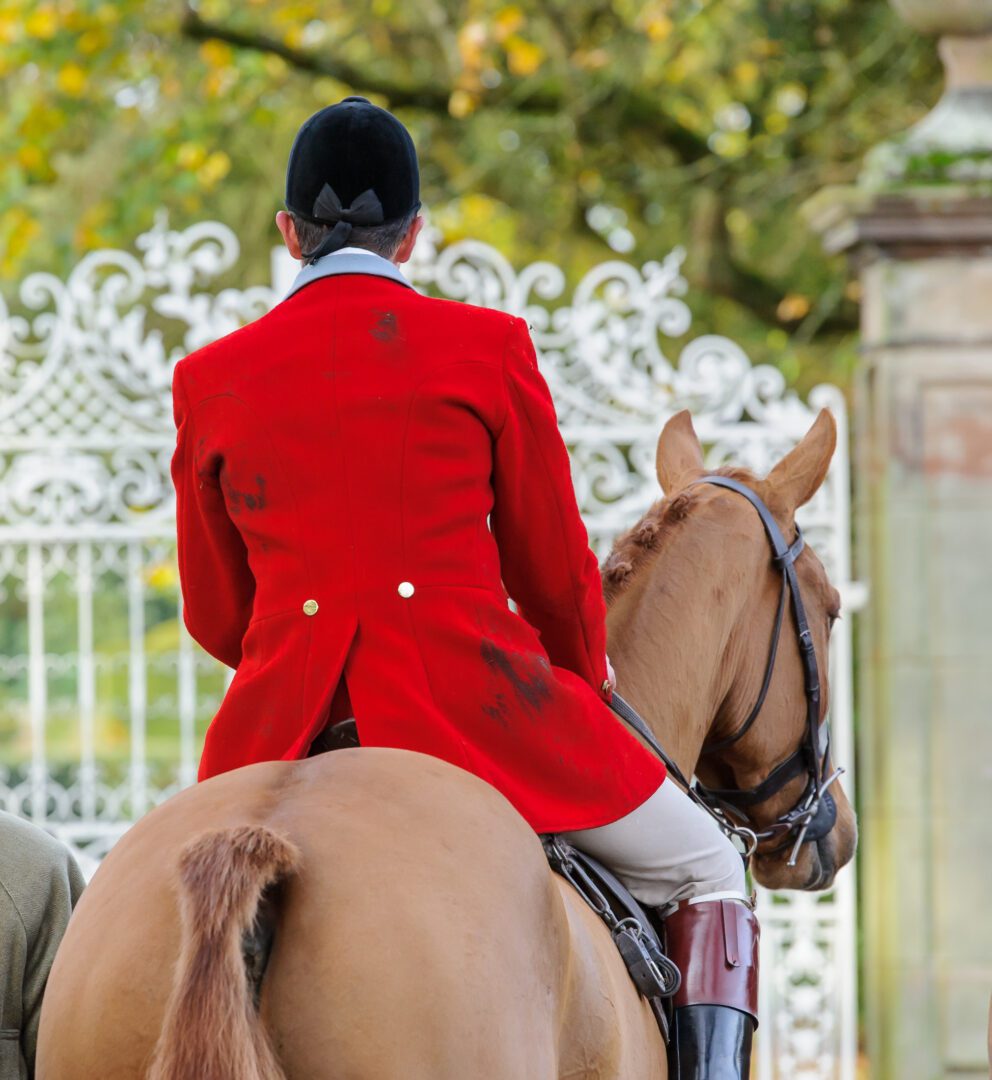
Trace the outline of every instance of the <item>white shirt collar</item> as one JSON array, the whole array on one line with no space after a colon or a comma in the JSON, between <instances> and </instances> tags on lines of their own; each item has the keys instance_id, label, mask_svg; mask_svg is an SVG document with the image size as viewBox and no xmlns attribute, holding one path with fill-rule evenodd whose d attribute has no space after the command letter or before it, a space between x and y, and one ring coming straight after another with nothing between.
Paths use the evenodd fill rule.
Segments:
<instances>
[{"instance_id":1,"label":"white shirt collar","mask_svg":"<svg viewBox=\"0 0 992 1080\"><path fill-rule=\"evenodd\" d=\"M284 299L287 299L306 285L325 277L343 274L361 274L385 277L396 281L410 288L414 287L404 276L393 262L370 250L354 246L347 246L321 257L316 263L304 266L299 272Z\"/></svg>"},{"instance_id":2,"label":"white shirt collar","mask_svg":"<svg viewBox=\"0 0 992 1080\"><path fill-rule=\"evenodd\" d=\"M330 253L328 257L345 254L356 254L373 256L376 258L384 258L381 255L368 249L356 246L349 245Z\"/></svg>"}]
</instances>

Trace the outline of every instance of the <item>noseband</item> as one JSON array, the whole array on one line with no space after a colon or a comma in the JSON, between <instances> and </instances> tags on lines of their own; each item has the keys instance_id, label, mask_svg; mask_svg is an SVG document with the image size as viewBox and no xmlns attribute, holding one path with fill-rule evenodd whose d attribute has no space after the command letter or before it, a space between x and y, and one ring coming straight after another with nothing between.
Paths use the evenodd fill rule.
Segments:
<instances>
[{"instance_id":1,"label":"noseband","mask_svg":"<svg viewBox=\"0 0 992 1080\"><path fill-rule=\"evenodd\" d=\"M821 696L818 666L812 637L801 595L794 564L806 545L801 530L796 525L796 540L789 546L766 504L747 486L728 477L709 475L694 481L726 488L746 498L756 509L772 547L774 564L782 572L782 587L763 682L755 704L745 721L732 735L702 749L705 756L733 745L751 729L762 709L771 683L788 599L792 608L803 670L807 720L799 747L758 785L749 790L708 788L696 780L690 783L658 743L648 726L618 694L612 695L616 711L634 727L662 759L676 780L688 789L690 796L713 816L725 831L743 839L747 859L761 842L782 836L784 842L766 852L771 855L787 848L794 833L795 839L788 865L794 867L801 845L826 837L836 822L836 804L827 789L845 770L838 768L828 775L830 741L828 721L820 724ZM763 830L754 829L749 810L769 800L794 779L806 772L807 784L796 804Z\"/></svg>"}]
</instances>

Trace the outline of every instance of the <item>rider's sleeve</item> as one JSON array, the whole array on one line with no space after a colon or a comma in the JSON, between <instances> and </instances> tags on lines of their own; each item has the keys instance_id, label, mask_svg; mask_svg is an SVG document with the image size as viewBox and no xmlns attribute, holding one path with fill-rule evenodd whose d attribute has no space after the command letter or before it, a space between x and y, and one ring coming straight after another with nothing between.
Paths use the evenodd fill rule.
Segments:
<instances>
[{"instance_id":1,"label":"rider's sleeve","mask_svg":"<svg viewBox=\"0 0 992 1080\"><path fill-rule=\"evenodd\" d=\"M237 528L228 515L219 480L219 460L197 460L196 410L190 406L179 364L174 371L173 384L174 417L177 430L177 443L171 464L171 473L177 499L178 562L185 624L191 635L206 651L232 668L237 668L242 656L242 640L251 616L255 582L248 562L246 546Z\"/></svg>"},{"instance_id":2,"label":"rider's sleeve","mask_svg":"<svg viewBox=\"0 0 992 1080\"><path fill-rule=\"evenodd\" d=\"M493 479L495 499L491 522L500 553L503 580L521 615L537 629L552 663L575 672L602 694L606 675L605 607L597 559L589 547L587 533L578 509L571 476L569 456L561 436L550 391L538 369L535 351L525 321L514 317L504 351L505 420L495 437Z\"/></svg>"}]
</instances>

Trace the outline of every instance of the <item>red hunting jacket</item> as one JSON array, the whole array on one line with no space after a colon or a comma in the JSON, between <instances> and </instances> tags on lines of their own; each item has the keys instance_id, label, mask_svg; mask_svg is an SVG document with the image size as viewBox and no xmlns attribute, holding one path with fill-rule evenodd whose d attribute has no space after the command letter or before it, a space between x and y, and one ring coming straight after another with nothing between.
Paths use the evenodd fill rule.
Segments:
<instances>
[{"instance_id":1,"label":"red hunting jacket","mask_svg":"<svg viewBox=\"0 0 992 1080\"><path fill-rule=\"evenodd\" d=\"M576 505L567 456L525 322L506 313L419 295L389 261L367 252L335 252L301 273L291 294L264 317L180 361L172 385L178 438L171 471L177 494L179 565L186 627L204 649L237 671L206 736L199 779L257 761L301 758L328 722L338 686L344 680L363 745L407 748L442 758L491 782L540 833L594 827L618 819L645 800L664 778L664 769L616 720L606 705L605 611L598 568ZM508 592L521 614L508 609Z\"/></svg>"}]
</instances>

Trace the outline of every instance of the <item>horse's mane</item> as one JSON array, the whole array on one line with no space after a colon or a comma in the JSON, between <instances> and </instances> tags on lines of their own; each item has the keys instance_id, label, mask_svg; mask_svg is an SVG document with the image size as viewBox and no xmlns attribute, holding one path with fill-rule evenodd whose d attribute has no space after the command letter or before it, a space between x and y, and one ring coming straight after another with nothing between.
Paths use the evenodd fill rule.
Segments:
<instances>
[{"instance_id":1,"label":"horse's mane","mask_svg":"<svg viewBox=\"0 0 992 1080\"><path fill-rule=\"evenodd\" d=\"M700 487L695 485L683 489L675 495L655 502L634 526L617 538L602 569L605 602L610 603L626 586L648 556L657 546L663 532L685 520L700 494ZM749 470L733 465L710 470L709 474L728 477L750 485L755 484L757 479Z\"/></svg>"}]
</instances>

